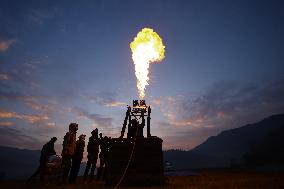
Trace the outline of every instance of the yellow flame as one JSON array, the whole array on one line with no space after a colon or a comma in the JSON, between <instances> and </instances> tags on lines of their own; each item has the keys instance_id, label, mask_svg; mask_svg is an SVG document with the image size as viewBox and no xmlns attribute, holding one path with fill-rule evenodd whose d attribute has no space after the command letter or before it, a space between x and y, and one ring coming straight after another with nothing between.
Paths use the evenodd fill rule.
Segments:
<instances>
[{"instance_id":1,"label":"yellow flame","mask_svg":"<svg viewBox=\"0 0 284 189\"><path fill-rule=\"evenodd\" d=\"M151 29L149 28L145 28L141 30L130 44L130 47L132 51L132 58L134 62L135 66L135 73L137 80L137 86L139 93L139 97L140 99L144 99L145 95L145 91L146 85L150 85L148 84L149 78L148 76L149 72L149 67L150 63L154 62L158 62L164 59L165 47L163 44L162 40L158 34Z\"/></svg>"}]
</instances>

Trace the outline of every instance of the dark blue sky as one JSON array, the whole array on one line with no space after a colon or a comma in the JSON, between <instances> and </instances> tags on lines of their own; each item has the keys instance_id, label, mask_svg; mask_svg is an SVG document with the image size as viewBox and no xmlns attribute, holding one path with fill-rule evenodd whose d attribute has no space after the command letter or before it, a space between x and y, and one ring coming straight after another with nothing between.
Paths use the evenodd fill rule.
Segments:
<instances>
[{"instance_id":1,"label":"dark blue sky","mask_svg":"<svg viewBox=\"0 0 284 189\"><path fill-rule=\"evenodd\" d=\"M131 104L132 100L138 98L133 64L129 44L140 30L145 27L153 28L162 38L166 47L165 58L160 64L150 64L150 85L146 90L146 101L153 107L152 134L164 138L164 148L180 148L189 149L199 144L209 136L218 134L221 130L237 127L263 118L272 114L284 113L284 46L283 34L284 7L282 1L208 1L177 1L168 0L130 1L123 0L117 1L8 1L2 0L0 5L0 144L24 148L37 149L52 136L58 136L60 144L70 122L78 122L80 126L78 133L89 134L97 126L102 133L115 137L119 135L126 109L126 104Z\"/></svg>"}]
</instances>

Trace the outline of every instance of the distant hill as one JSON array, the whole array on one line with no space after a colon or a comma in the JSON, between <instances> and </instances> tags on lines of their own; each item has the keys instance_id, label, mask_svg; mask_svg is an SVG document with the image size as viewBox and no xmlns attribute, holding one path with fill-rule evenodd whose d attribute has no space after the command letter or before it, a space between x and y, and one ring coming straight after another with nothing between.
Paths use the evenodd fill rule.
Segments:
<instances>
[{"instance_id":1,"label":"distant hill","mask_svg":"<svg viewBox=\"0 0 284 189\"><path fill-rule=\"evenodd\" d=\"M177 150L168 150L163 152L164 157L164 161L168 161L169 162L173 165L174 169L178 169L195 168L205 168L212 167L210 168L221 167L226 167L227 165L224 159L216 157L204 155L201 155L191 151Z\"/></svg>"},{"instance_id":2,"label":"distant hill","mask_svg":"<svg viewBox=\"0 0 284 189\"><path fill-rule=\"evenodd\" d=\"M283 157L284 132L284 114L270 116L259 122L243 126L239 128L232 129L221 132L219 135L210 137L204 142L193 149L189 151L169 151L164 153L164 159L171 162L178 168L214 167L224 166L226 167L236 164L244 163L244 161L255 161L262 158L260 156L266 154L267 158L266 162L270 161L274 161L278 157Z\"/></svg>"},{"instance_id":3,"label":"distant hill","mask_svg":"<svg viewBox=\"0 0 284 189\"><path fill-rule=\"evenodd\" d=\"M0 179L24 179L26 178L34 172L39 164L39 160L40 152L39 150L30 150L7 147L0 146Z\"/></svg>"},{"instance_id":4,"label":"distant hill","mask_svg":"<svg viewBox=\"0 0 284 189\"><path fill-rule=\"evenodd\" d=\"M33 150L21 149L9 147L0 146L0 180L15 179L21 179L19 180L30 178L28 177L32 175L39 165L40 150ZM86 163L82 163L81 166L80 170L79 175L83 175L84 170L86 166Z\"/></svg>"},{"instance_id":5,"label":"distant hill","mask_svg":"<svg viewBox=\"0 0 284 189\"><path fill-rule=\"evenodd\" d=\"M199 145L191 151L200 154L207 155L217 157L228 158L232 158L241 157L252 148L262 142L265 142L265 139L275 131L279 129L284 127L284 114L279 115L274 115L264 119L261 121L253 124L249 124L242 127L224 131L220 133L220 134L216 136L210 137L203 143Z\"/></svg>"},{"instance_id":6,"label":"distant hill","mask_svg":"<svg viewBox=\"0 0 284 189\"><path fill-rule=\"evenodd\" d=\"M244 160L247 166L248 165L254 165L275 164L280 164L284 165L284 141L283 143L284 137L284 126L278 128L271 133L256 145L251 148L244 156Z\"/></svg>"}]
</instances>

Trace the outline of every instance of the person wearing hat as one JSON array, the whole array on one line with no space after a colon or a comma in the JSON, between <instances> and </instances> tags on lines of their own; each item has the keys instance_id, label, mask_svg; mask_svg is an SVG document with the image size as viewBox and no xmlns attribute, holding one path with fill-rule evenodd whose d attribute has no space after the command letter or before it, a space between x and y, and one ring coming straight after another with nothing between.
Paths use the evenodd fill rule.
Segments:
<instances>
[{"instance_id":1,"label":"person wearing hat","mask_svg":"<svg viewBox=\"0 0 284 189\"><path fill-rule=\"evenodd\" d=\"M56 153L54 149L54 143L55 143L57 139L56 137L52 137L47 143L43 145L41 152L40 159L40 164L38 168L34 174L29 178L27 182L31 182L39 173L40 175L40 182L43 183L44 181L44 174L46 170L46 167L49 156L57 154Z\"/></svg>"},{"instance_id":2,"label":"person wearing hat","mask_svg":"<svg viewBox=\"0 0 284 189\"><path fill-rule=\"evenodd\" d=\"M72 158L75 152L76 146L76 133L78 129L78 124L76 123L70 123L69 126L69 130L64 137L63 143L62 158L62 181L63 183L67 183L67 181L68 177L72 162Z\"/></svg>"},{"instance_id":3,"label":"person wearing hat","mask_svg":"<svg viewBox=\"0 0 284 189\"><path fill-rule=\"evenodd\" d=\"M83 134L78 137L79 139L76 143L76 147L75 152L72 158L72 165L69 178L69 183L75 183L75 181L78 175L80 168L81 162L83 158L83 154L85 145L85 139L86 135Z\"/></svg>"},{"instance_id":4,"label":"person wearing hat","mask_svg":"<svg viewBox=\"0 0 284 189\"><path fill-rule=\"evenodd\" d=\"M88 157L87 165L84 174L84 181L86 184L88 176L90 168L91 168L90 177L89 175L90 182L92 181L94 176L94 172L96 168L97 158L98 160L99 146L98 130L97 128L91 132L92 136L89 139L89 141L87 147L88 154L87 159Z\"/></svg>"}]
</instances>

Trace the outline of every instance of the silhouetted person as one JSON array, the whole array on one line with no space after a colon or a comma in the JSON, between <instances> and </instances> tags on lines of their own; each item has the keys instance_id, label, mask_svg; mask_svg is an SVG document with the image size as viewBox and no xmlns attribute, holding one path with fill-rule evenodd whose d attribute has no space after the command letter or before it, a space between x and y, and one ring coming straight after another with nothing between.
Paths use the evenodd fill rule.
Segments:
<instances>
[{"instance_id":1,"label":"silhouetted person","mask_svg":"<svg viewBox=\"0 0 284 189\"><path fill-rule=\"evenodd\" d=\"M143 137L143 129L145 125L145 120L142 112L142 122L140 125L139 123L136 119L132 119L131 122L128 132L129 132L128 137L131 138L135 138L136 136L139 137Z\"/></svg>"},{"instance_id":2,"label":"silhouetted person","mask_svg":"<svg viewBox=\"0 0 284 189\"><path fill-rule=\"evenodd\" d=\"M76 146L76 133L78 129L78 124L76 123L71 123L69 126L69 130L64 137L62 155L62 168L63 174L62 172L63 179L63 183L67 183L67 180L68 176L71 166L72 162L72 158L75 152Z\"/></svg>"},{"instance_id":3,"label":"silhouetted person","mask_svg":"<svg viewBox=\"0 0 284 189\"><path fill-rule=\"evenodd\" d=\"M134 138L136 134L138 125L138 123L136 119L132 119L129 126L128 131L128 137L130 138Z\"/></svg>"},{"instance_id":4,"label":"silhouetted person","mask_svg":"<svg viewBox=\"0 0 284 189\"><path fill-rule=\"evenodd\" d=\"M100 150L101 150L99 155L100 159L100 166L98 170L97 178L98 180L103 179L104 179L104 175L105 175L108 168L108 156L110 140L110 138L106 137L108 136L102 137L102 133L100 133Z\"/></svg>"},{"instance_id":5,"label":"silhouetted person","mask_svg":"<svg viewBox=\"0 0 284 189\"><path fill-rule=\"evenodd\" d=\"M87 135L80 135L79 138L76 143L76 147L75 152L72 158L72 165L70 173L69 180L70 183L74 183L78 175L80 168L81 162L83 158L83 154L85 145L85 136Z\"/></svg>"},{"instance_id":6,"label":"silhouetted person","mask_svg":"<svg viewBox=\"0 0 284 189\"><path fill-rule=\"evenodd\" d=\"M38 168L34 174L28 179L28 182L32 181L39 173L40 175L40 182L43 183L44 181L44 176L47 166L47 164L49 156L57 154L56 153L54 149L54 143L55 143L57 139L56 137L52 137L47 143L43 145L41 152L40 159L40 164Z\"/></svg>"},{"instance_id":7,"label":"silhouetted person","mask_svg":"<svg viewBox=\"0 0 284 189\"><path fill-rule=\"evenodd\" d=\"M92 136L89 139L89 141L87 147L88 155L87 157L88 159L86 167L84 174L84 183L85 181L86 183L89 172L89 171L91 167L90 178L90 182L91 182L94 176L94 172L96 168L97 158L98 160L99 146L100 142L98 136L98 130L97 128L91 132Z\"/></svg>"}]
</instances>

